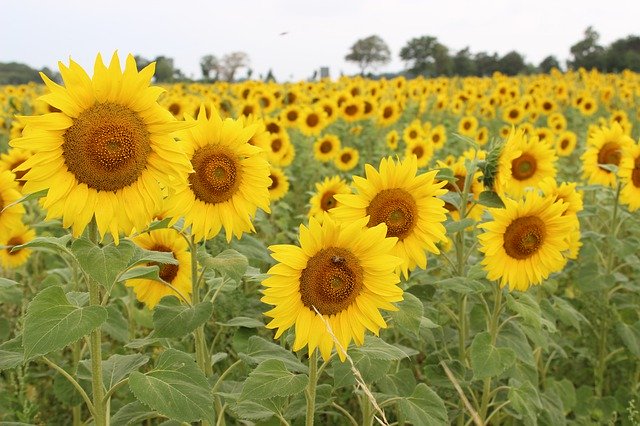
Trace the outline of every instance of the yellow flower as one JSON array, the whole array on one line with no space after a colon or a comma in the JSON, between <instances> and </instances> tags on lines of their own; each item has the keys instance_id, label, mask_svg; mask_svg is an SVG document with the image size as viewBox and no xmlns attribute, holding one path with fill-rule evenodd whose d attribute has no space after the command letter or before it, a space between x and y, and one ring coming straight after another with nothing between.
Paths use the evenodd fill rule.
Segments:
<instances>
[{"instance_id":1,"label":"yellow flower","mask_svg":"<svg viewBox=\"0 0 640 426\"><path fill-rule=\"evenodd\" d=\"M636 144L633 144L628 151L627 155L623 157L620 163L619 176L623 186L620 193L620 199L622 203L628 205L629 211L633 212L640 208L640 146Z\"/></svg>"},{"instance_id":2,"label":"yellow flower","mask_svg":"<svg viewBox=\"0 0 640 426\"><path fill-rule=\"evenodd\" d=\"M341 360L345 359L348 346L352 340L358 345L363 345L366 328L377 335L380 328L386 328L387 324L380 314L379 309L397 310L393 303L403 299L398 277L394 271L401 260L391 254L396 238L385 238L386 228L384 224L369 228L365 227L368 219L364 218L348 223L337 223L327 215L321 224L311 217L309 227L300 226L300 247L291 245L276 245L268 248L273 252L272 257L279 262L268 271L269 277L262 282L264 286L262 302L275 306L264 314L272 319L266 327L277 330L274 338L279 338L285 330L295 325L295 338L292 349L296 352L307 346L310 354L318 347L323 358L328 361L334 346L333 334L341 345L336 350ZM326 324L332 329L330 333Z\"/></svg>"},{"instance_id":3,"label":"yellow flower","mask_svg":"<svg viewBox=\"0 0 640 426\"><path fill-rule=\"evenodd\" d=\"M347 147L343 147L338 153L334 159L334 163L339 170L344 171L349 171L356 167L359 161L359 152L355 148Z\"/></svg>"},{"instance_id":4,"label":"yellow flower","mask_svg":"<svg viewBox=\"0 0 640 426\"><path fill-rule=\"evenodd\" d=\"M309 216L316 219L321 223L323 219L324 213L340 205L340 203L333 197L337 194L351 194L351 188L340 176L326 177L323 181L315 184L316 190L310 201L311 208L310 206Z\"/></svg>"},{"instance_id":5,"label":"yellow flower","mask_svg":"<svg viewBox=\"0 0 640 426\"><path fill-rule=\"evenodd\" d=\"M619 166L621 161L633 144L633 140L623 132L622 128L618 123L614 122L610 128L606 127L595 128L588 136L587 145L587 149L581 157L583 164L583 178L588 179L589 184L601 185L615 187L616 183L616 176L614 172L600 166L602 165L610 165Z\"/></svg>"},{"instance_id":6,"label":"yellow flower","mask_svg":"<svg viewBox=\"0 0 640 426\"><path fill-rule=\"evenodd\" d=\"M290 185L289 180L283 170L274 166L270 166L270 173L269 177L271 182L268 188L271 201L276 201L282 198L286 195L289 190Z\"/></svg>"},{"instance_id":7,"label":"yellow flower","mask_svg":"<svg viewBox=\"0 0 640 426\"><path fill-rule=\"evenodd\" d=\"M324 162L328 162L334 159L338 154L341 148L340 140L337 135L330 134L326 134L314 142L314 157L319 161Z\"/></svg>"},{"instance_id":8,"label":"yellow flower","mask_svg":"<svg viewBox=\"0 0 640 426\"><path fill-rule=\"evenodd\" d=\"M10 207L6 207L22 197L18 189L18 184L14 179L14 174L7 170L5 170L0 172L0 234L10 232L21 223L25 210L22 204L15 204Z\"/></svg>"},{"instance_id":9,"label":"yellow flower","mask_svg":"<svg viewBox=\"0 0 640 426\"><path fill-rule=\"evenodd\" d=\"M28 259L31 253L31 249L25 248L11 251L13 247L25 244L34 239L36 234L34 230L19 222L17 225L12 227L9 231L0 233L0 246L4 246L0 251L0 263L4 269L14 269L24 264Z\"/></svg>"}]
</instances>

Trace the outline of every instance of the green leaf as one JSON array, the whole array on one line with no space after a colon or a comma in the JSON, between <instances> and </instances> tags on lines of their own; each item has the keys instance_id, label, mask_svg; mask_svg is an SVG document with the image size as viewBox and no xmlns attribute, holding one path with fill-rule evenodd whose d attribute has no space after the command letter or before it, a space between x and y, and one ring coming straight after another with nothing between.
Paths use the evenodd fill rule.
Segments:
<instances>
[{"instance_id":1,"label":"green leaf","mask_svg":"<svg viewBox=\"0 0 640 426\"><path fill-rule=\"evenodd\" d=\"M218 322L217 325L224 326L235 327L258 328L262 328L266 325L263 322L254 318L245 317L237 317L233 318L225 323Z\"/></svg>"},{"instance_id":2,"label":"green leaf","mask_svg":"<svg viewBox=\"0 0 640 426\"><path fill-rule=\"evenodd\" d=\"M171 222L172 218L164 218L164 219L157 221L152 222L145 230L141 232L141 234L150 232L156 230L169 228L169 223Z\"/></svg>"},{"instance_id":3,"label":"green leaf","mask_svg":"<svg viewBox=\"0 0 640 426\"><path fill-rule=\"evenodd\" d=\"M256 365L266 360L275 359L284 362L288 370L294 372L299 372L304 373L308 372L308 367L299 361L291 352L276 344L268 341L258 336L251 336L248 340L246 354L240 354L241 358L250 365Z\"/></svg>"},{"instance_id":4,"label":"green leaf","mask_svg":"<svg viewBox=\"0 0 640 426\"><path fill-rule=\"evenodd\" d=\"M48 191L48 189L44 189L39 191L28 194L4 206L0 212L1 212L15 205L19 204L24 203L31 200L38 199L42 197L47 195Z\"/></svg>"},{"instance_id":5,"label":"green leaf","mask_svg":"<svg viewBox=\"0 0 640 426\"><path fill-rule=\"evenodd\" d=\"M123 379L132 372L137 370L149 361L149 357L145 355L139 354L124 355L114 354L106 360L102 362L103 375L103 379L106 389L109 389Z\"/></svg>"},{"instance_id":6,"label":"green leaf","mask_svg":"<svg viewBox=\"0 0 640 426\"><path fill-rule=\"evenodd\" d=\"M71 240L71 235L65 235L61 237L37 237L26 243L14 247L13 250L20 250L26 248L33 250L37 250L50 251L56 253L65 253L70 254L68 244Z\"/></svg>"},{"instance_id":7,"label":"green leaf","mask_svg":"<svg viewBox=\"0 0 640 426\"><path fill-rule=\"evenodd\" d=\"M7 288L19 285L19 283L18 282L7 278L1 277L0 278L0 289Z\"/></svg>"},{"instance_id":8,"label":"green leaf","mask_svg":"<svg viewBox=\"0 0 640 426\"><path fill-rule=\"evenodd\" d=\"M130 375L129 386L136 398L144 404L166 417L185 422L191 422L205 420L212 424L216 422L213 407L213 401L208 381L193 359L189 354L173 349L168 349L160 355L156 367L145 374L135 371Z\"/></svg>"},{"instance_id":9,"label":"green leaf","mask_svg":"<svg viewBox=\"0 0 640 426\"><path fill-rule=\"evenodd\" d=\"M283 361L276 359L271 359L262 362L250 373L243 386L240 398L242 400L257 400L270 398L274 396L287 396L296 394L303 391L307 385L308 381L308 377L304 374L296 374L288 371Z\"/></svg>"},{"instance_id":10,"label":"green leaf","mask_svg":"<svg viewBox=\"0 0 640 426\"><path fill-rule=\"evenodd\" d=\"M471 294L480 293L487 289L487 285L479 281L467 278L461 277L452 277L437 282L438 287L447 290L462 294Z\"/></svg>"},{"instance_id":11,"label":"green leaf","mask_svg":"<svg viewBox=\"0 0 640 426\"><path fill-rule=\"evenodd\" d=\"M12 339L1 344L0 347L0 370L4 370L13 368L21 364L24 359L24 355L22 347L22 336L17 336Z\"/></svg>"},{"instance_id":12,"label":"green leaf","mask_svg":"<svg viewBox=\"0 0 640 426\"><path fill-rule=\"evenodd\" d=\"M449 425L447 411L443 401L437 394L424 383L420 383L416 387L411 396L407 398L402 398L399 402L399 410L409 421L415 425L427 425L431 426L440 425Z\"/></svg>"},{"instance_id":13,"label":"green leaf","mask_svg":"<svg viewBox=\"0 0 640 426\"><path fill-rule=\"evenodd\" d=\"M474 225L477 222L471 218L465 218L458 221L451 221L445 224L446 233L450 235L463 230Z\"/></svg>"},{"instance_id":14,"label":"green leaf","mask_svg":"<svg viewBox=\"0 0 640 426\"><path fill-rule=\"evenodd\" d=\"M377 383L382 392L391 397L396 396L403 396L407 397L411 395L416 385L416 381L414 373L411 369L405 368L387 375Z\"/></svg>"},{"instance_id":15,"label":"green leaf","mask_svg":"<svg viewBox=\"0 0 640 426\"><path fill-rule=\"evenodd\" d=\"M102 327L103 331L116 340L120 342L125 343L129 341L129 324L118 305L114 303L107 306L108 318Z\"/></svg>"},{"instance_id":16,"label":"green leaf","mask_svg":"<svg viewBox=\"0 0 640 426\"><path fill-rule=\"evenodd\" d=\"M395 325L398 329L405 330L417 336L419 332L422 318L424 313L424 305L417 297L410 293L405 292L403 296L405 299L396 306L400 309L392 313L391 315L395 323Z\"/></svg>"},{"instance_id":17,"label":"green leaf","mask_svg":"<svg viewBox=\"0 0 640 426\"><path fill-rule=\"evenodd\" d=\"M452 169L448 168L439 168L441 169L437 169L437 172L436 179L441 181L444 180L449 181L447 182L455 183L457 180ZM462 190L462 187L458 189Z\"/></svg>"},{"instance_id":18,"label":"green leaf","mask_svg":"<svg viewBox=\"0 0 640 426\"><path fill-rule=\"evenodd\" d=\"M159 417L159 413L151 410L139 401L134 401L134 402L127 404L111 417L110 422L110 426L122 426L143 424L143 420Z\"/></svg>"},{"instance_id":19,"label":"green leaf","mask_svg":"<svg viewBox=\"0 0 640 426\"><path fill-rule=\"evenodd\" d=\"M241 401L232 406L232 411L236 413L238 417L249 420L258 421L263 421L268 419L278 412L278 407L276 407L273 400L267 399L257 401L247 400Z\"/></svg>"},{"instance_id":20,"label":"green leaf","mask_svg":"<svg viewBox=\"0 0 640 426\"><path fill-rule=\"evenodd\" d=\"M565 416L569 414L573 409L576 405L577 401L575 388L572 382L565 378L560 381L557 381L553 379L548 379L546 382L546 386L548 390L554 394L556 398L558 398L562 401Z\"/></svg>"},{"instance_id":21,"label":"green leaf","mask_svg":"<svg viewBox=\"0 0 640 426\"><path fill-rule=\"evenodd\" d=\"M356 368L367 383L375 383L384 378L391 366L391 362L384 360L371 358L363 353L358 352L354 350L348 350ZM337 388L354 385L356 384L355 377L348 362L341 362L335 358L333 369L334 387Z\"/></svg>"},{"instance_id":22,"label":"green leaf","mask_svg":"<svg viewBox=\"0 0 640 426\"><path fill-rule=\"evenodd\" d=\"M496 192L487 190L480 193L478 202L482 205L487 207L496 208L503 208L505 207L504 203Z\"/></svg>"},{"instance_id":23,"label":"green leaf","mask_svg":"<svg viewBox=\"0 0 640 426\"><path fill-rule=\"evenodd\" d=\"M222 275L227 277L237 282L240 282L249 265L248 260L243 254L231 249L226 249L218 255L214 257L207 256L202 262L203 266L213 269Z\"/></svg>"},{"instance_id":24,"label":"green leaf","mask_svg":"<svg viewBox=\"0 0 640 426\"><path fill-rule=\"evenodd\" d=\"M471 344L470 349L470 357L474 375L474 379L480 379L497 376L505 371L515 362L516 356L515 351L510 348L498 348L491 344L491 335L487 332L483 332L476 335Z\"/></svg>"},{"instance_id":25,"label":"green leaf","mask_svg":"<svg viewBox=\"0 0 640 426\"><path fill-rule=\"evenodd\" d=\"M518 387L514 386L511 386L508 393L508 398L511 403L512 408L525 418L526 424L537 424L538 412L542 408L542 404L537 388L527 381Z\"/></svg>"},{"instance_id":26,"label":"green leaf","mask_svg":"<svg viewBox=\"0 0 640 426\"><path fill-rule=\"evenodd\" d=\"M361 353L373 359L385 360L389 361L398 360L409 357L408 353L397 347L387 343L383 340L377 337L367 335L362 346L356 348L354 351Z\"/></svg>"},{"instance_id":27,"label":"green leaf","mask_svg":"<svg viewBox=\"0 0 640 426\"><path fill-rule=\"evenodd\" d=\"M638 321L632 325L628 325L623 322L619 322L616 327L618 334L629 351L634 355L640 359L640 321Z\"/></svg>"},{"instance_id":28,"label":"green leaf","mask_svg":"<svg viewBox=\"0 0 640 426\"><path fill-rule=\"evenodd\" d=\"M208 301L202 302L192 307L182 304L176 297L165 297L160 302L155 309L153 315L154 332L153 337L180 337L186 335L207 321L211 316L213 312L213 304Z\"/></svg>"},{"instance_id":29,"label":"green leaf","mask_svg":"<svg viewBox=\"0 0 640 426\"><path fill-rule=\"evenodd\" d=\"M156 264L151 266L137 266L127 270L118 276L118 281L125 281L131 279L148 279L158 281L162 281L159 275L159 268Z\"/></svg>"},{"instance_id":30,"label":"green leaf","mask_svg":"<svg viewBox=\"0 0 640 426\"><path fill-rule=\"evenodd\" d=\"M543 326L549 331L554 332L556 329L555 323L552 322L543 317L540 307L534 297L528 293L513 293L517 296L511 294L507 294L507 305L511 310L520 315L523 319L525 324L532 326L535 330L541 330Z\"/></svg>"},{"instance_id":31,"label":"green leaf","mask_svg":"<svg viewBox=\"0 0 640 426\"><path fill-rule=\"evenodd\" d=\"M36 295L27 308L23 335L24 359L29 360L35 357L60 349L90 333L97 328L107 320L107 310L101 306L78 307L70 303L61 287L56 286L46 288Z\"/></svg>"}]
</instances>

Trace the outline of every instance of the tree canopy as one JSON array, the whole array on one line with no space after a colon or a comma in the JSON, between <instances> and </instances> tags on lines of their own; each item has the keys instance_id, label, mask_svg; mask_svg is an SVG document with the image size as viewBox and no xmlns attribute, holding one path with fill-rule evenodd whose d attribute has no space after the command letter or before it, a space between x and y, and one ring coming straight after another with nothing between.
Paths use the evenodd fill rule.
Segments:
<instances>
[{"instance_id":1,"label":"tree canopy","mask_svg":"<svg viewBox=\"0 0 640 426\"><path fill-rule=\"evenodd\" d=\"M349 53L345 56L345 60L347 61L356 63L363 75L368 68L384 65L390 61L391 57L390 49L384 41L378 35L373 35L356 41L351 47Z\"/></svg>"}]
</instances>

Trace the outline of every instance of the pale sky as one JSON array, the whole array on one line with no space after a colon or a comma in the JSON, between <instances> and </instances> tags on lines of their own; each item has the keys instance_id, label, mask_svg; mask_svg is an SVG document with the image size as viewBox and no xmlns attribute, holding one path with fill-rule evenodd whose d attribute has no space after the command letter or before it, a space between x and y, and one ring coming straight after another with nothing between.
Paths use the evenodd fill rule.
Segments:
<instances>
[{"instance_id":1,"label":"pale sky","mask_svg":"<svg viewBox=\"0 0 640 426\"><path fill-rule=\"evenodd\" d=\"M193 0L115 0L98 2L90 0L1 0L2 22L0 26L0 62L22 62L36 68L44 67L57 68L56 61L72 58L90 69L98 51L108 58L116 48L123 58L128 52L152 59L159 55L173 57L176 65L188 76L200 79L199 59L207 53L220 57L232 51L244 51L250 56L255 78L272 68L278 81L305 79L321 66L328 66L332 77L359 72L357 67L343 60L355 40L377 33L390 46L393 61L377 71L395 72L405 68L398 53L410 38L426 35L435 36L453 52L468 46L473 53L481 51L505 53L514 49L525 55L527 62L538 64L546 55L553 54L563 63L569 57L569 47L582 38L584 29L591 24L600 33L602 46L631 34L640 35L638 23L640 1L606 0L491 0L432 1L400 0L321 0L316 1L276 0L197 1Z\"/></svg>"}]
</instances>

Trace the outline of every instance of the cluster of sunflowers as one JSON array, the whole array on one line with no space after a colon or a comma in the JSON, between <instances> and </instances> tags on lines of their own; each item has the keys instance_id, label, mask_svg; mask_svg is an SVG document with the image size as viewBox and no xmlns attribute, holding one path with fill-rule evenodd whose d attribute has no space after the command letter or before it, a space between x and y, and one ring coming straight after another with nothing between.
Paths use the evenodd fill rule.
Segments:
<instances>
[{"instance_id":1,"label":"cluster of sunflowers","mask_svg":"<svg viewBox=\"0 0 640 426\"><path fill-rule=\"evenodd\" d=\"M582 197L575 174L578 146L585 182L619 188L620 201L634 211L640 204L640 149L630 136L640 116L634 105L640 93L640 78L637 74L606 75L586 71L519 77L368 80L357 78L285 84L257 82L173 85L163 88L150 86L154 65L138 71L133 56L128 57L123 71L116 54L106 66L98 55L92 79L76 62L60 66L64 87L43 76L47 89L36 86L7 87L0 96L5 112L28 115L2 118L12 148L2 158L0 182L2 265L11 268L25 261L29 250L10 249L29 241L36 234L20 222L25 207L14 203L23 194L41 193L40 203L48 220L57 219L77 237L93 222L102 240L108 235L117 243L123 234L146 249L173 253L180 265L163 265L159 273L164 282L137 279L126 282L151 309L163 296L173 294L190 301L192 262L184 232L196 243L216 237L224 228L227 241L253 231L258 208L269 214L270 204L286 197L291 186L300 185L293 197L316 187L307 204L308 226L299 225L299 245L281 244L270 246L277 264L268 271L262 301L274 307L266 313L277 337L295 326L294 351L308 346L310 354L316 347L327 360L335 345L342 360L351 341L362 345L366 329L376 334L387 325L379 309L392 310L403 297L401 278L408 279L412 270L427 267L427 255L450 249L444 222L460 222L469 228L484 219L478 241L488 279L520 291L539 283L579 256ZM172 227L146 232L151 221L166 218Z\"/></svg>"}]
</instances>

